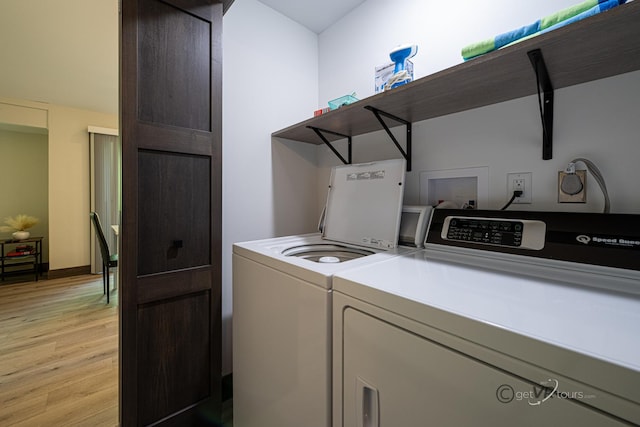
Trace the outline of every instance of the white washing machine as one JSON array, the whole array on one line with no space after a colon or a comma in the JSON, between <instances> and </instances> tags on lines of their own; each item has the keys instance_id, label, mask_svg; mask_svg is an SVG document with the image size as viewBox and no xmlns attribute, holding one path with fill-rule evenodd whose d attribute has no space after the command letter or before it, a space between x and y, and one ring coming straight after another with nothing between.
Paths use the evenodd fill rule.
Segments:
<instances>
[{"instance_id":1,"label":"white washing machine","mask_svg":"<svg viewBox=\"0 0 640 427\"><path fill-rule=\"evenodd\" d=\"M333 299L333 423L334 427L421 427L427 424L442 426L466 426L560 425L603 426L640 425L640 248L639 215L485 211L434 210L424 251L336 274Z\"/></svg>"},{"instance_id":2,"label":"white washing machine","mask_svg":"<svg viewBox=\"0 0 640 427\"><path fill-rule=\"evenodd\" d=\"M332 171L328 194L323 233L276 238L234 244L233 250L233 397L234 425L241 427L326 427L331 425L331 318L332 278L337 272L378 262L417 250L409 247L396 247L402 208L405 160L391 160L364 164L335 167Z\"/></svg>"}]
</instances>

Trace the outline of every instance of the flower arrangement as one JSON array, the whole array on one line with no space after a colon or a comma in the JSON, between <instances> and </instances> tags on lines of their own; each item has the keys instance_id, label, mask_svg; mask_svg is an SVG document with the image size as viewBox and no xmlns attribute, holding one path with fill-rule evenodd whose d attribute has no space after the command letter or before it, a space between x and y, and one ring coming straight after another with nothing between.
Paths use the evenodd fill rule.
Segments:
<instances>
[{"instance_id":1,"label":"flower arrangement","mask_svg":"<svg viewBox=\"0 0 640 427\"><path fill-rule=\"evenodd\" d=\"M5 226L0 226L0 231L4 232L19 231L24 231L32 227L38 223L39 219L34 217L23 214L19 214L13 218L11 217L5 218Z\"/></svg>"}]
</instances>

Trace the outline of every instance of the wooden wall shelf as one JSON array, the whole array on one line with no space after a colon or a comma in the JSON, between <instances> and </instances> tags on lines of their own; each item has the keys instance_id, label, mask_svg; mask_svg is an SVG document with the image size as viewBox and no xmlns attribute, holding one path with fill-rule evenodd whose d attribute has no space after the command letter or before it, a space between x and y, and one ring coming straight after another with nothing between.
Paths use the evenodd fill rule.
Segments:
<instances>
[{"instance_id":1,"label":"wooden wall shelf","mask_svg":"<svg viewBox=\"0 0 640 427\"><path fill-rule=\"evenodd\" d=\"M370 106L411 122L416 122L536 94L536 77L527 53L536 49L541 50L554 90L625 73L640 69L640 1L635 1L539 36L521 42L509 47L479 57L417 80L393 90L372 96L322 115L274 132L271 136L314 144L324 143L309 126L345 135L355 136L382 129L376 117L364 107ZM329 141L339 140L341 136L326 134Z\"/></svg>"}]
</instances>

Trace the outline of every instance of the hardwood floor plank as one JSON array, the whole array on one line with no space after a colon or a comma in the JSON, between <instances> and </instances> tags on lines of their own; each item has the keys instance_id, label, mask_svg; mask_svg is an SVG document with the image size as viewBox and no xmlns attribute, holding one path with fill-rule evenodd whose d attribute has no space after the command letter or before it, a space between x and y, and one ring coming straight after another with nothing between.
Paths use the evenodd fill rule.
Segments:
<instances>
[{"instance_id":1,"label":"hardwood floor plank","mask_svg":"<svg viewBox=\"0 0 640 427\"><path fill-rule=\"evenodd\" d=\"M99 371L80 380L55 388L48 393L47 404L48 407L55 405L63 404L82 399L109 388L113 387L114 383L117 384L117 380L118 372L109 367L109 368Z\"/></svg>"},{"instance_id":2,"label":"hardwood floor plank","mask_svg":"<svg viewBox=\"0 0 640 427\"><path fill-rule=\"evenodd\" d=\"M56 279L7 284L0 284L0 426L118 426L118 323L117 292L111 293L111 303L106 306L106 297L102 292L102 277L96 274Z\"/></svg>"},{"instance_id":3,"label":"hardwood floor plank","mask_svg":"<svg viewBox=\"0 0 640 427\"><path fill-rule=\"evenodd\" d=\"M45 412L46 408L46 402L47 398L46 394L40 394L38 395L26 395L17 400L7 403L3 403L0 412L0 425L5 426L11 426L23 420Z\"/></svg>"},{"instance_id":4,"label":"hardwood floor plank","mask_svg":"<svg viewBox=\"0 0 640 427\"><path fill-rule=\"evenodd\" d=\"M72 375L73 370L86 364L101 359L109 359L117 354L117 338L110 337L106 337L91 341L63 351L57 351L51 354L40 354L34 353L29 357L25 357L20 360L18 365L8 365L8 369L5 371L3 366L0 370L0 384L4 384L16 381L24 381L30 378L37 378L43 375L65 369ZM0 363L4 364L2 358L0 358Z\"/></svg>"},{"instance_id":5,"label":"hardwood floor plank","mask_svg":"<svg viewBox=\"0 0 640 427\"><path fill-rule=\"evenodd\" d=\"M95 372L106 369L117 369L117 365L114 366L109 360L102 360L80 367L74 372L74 376L70 376L68 372L62 371L55 374L43 376L40 378L34 378L29 381L17 384L12 384L3 388L4 391L0 390L0 406L12 404L16 401L20 401L24 396L37 395L43 395L48 397L48 393L58 388L80 381L86 376L88 376Z\"/></svg>"},{"instance_id":6,"label":"hardwood floor plank","mask_svg":"<svg viewBox=\"0 0 640 427\"><path fill-rule=\"evenodd\" d=\"M117 404L90 416L78 422L83 425L95 427L111 427L118 426L118 417L119 417Z\"/></svg>"},{"instance_id":7,"label":"hardwood floor plank","mask_svg":"<svg viewBox=\"0 0 640 427\"><path fill-rule=\"evenodd\" d=\"M97 409L117 405L118 395L118 386L112 386L107 389L103 390L73 401L66 401L60 404L48 406L44 412L31 417L26 418L14 424L16 427L37 426L60 426L83 425L91 426L88 424L84 424L83 421L96 413Z\"/></svg>"},{"instance_id":8,"label":"hardwood floor plank","mask_svg":"<svg viewBox=\"0 0 640 427\"><path fill-rule=\"evenodd\" d=\"M24 360L30 358L33 354L37 354L41 356L50 354L55 351L56 343L54 342L44 342L42 343L37 343L26 348L13 348L3 346L2 352L0 355L0 360L2 363L2 375L5 375L6 373L19 368L24 362ZM0 384L4 383L3 376L0 376Z\"/></svg>"}]
</instances>

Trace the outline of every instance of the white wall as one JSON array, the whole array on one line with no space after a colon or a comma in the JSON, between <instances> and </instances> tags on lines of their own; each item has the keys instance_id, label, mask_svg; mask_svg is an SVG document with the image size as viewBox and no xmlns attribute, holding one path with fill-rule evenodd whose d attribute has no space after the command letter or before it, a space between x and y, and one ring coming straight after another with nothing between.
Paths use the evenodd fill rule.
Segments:
<instances>
[{"instance_id":1,"label":"white wall","mask_svg":"<svg viewBox=\"0 0 640 427\"><path fill-rule=\"evenodd\" d=\"M314 146L283 141L272 141L270 136L272 132L309 117L317 106L318 59L317 35L255 0L236 0L223 19L223 300L223 373L231 372L231 312L232 308L231 251L234 242L314 231L317 221L315 217L317 195L315 191L316 151Z\"/></svg>"},{"instance_id":2,"label":"white wall","mask_svg":"<svg viewBox=\"0 0 640 427\"><path fill-rule=\"evenodd\" d=\"M318 37L254 0L236 0L224 18L223 181L223 374L231 371L231 248L232 242L313 231L325 199L329 168L340 163L326 147L269 138L272 132L312 117L312 111L334 98L355 91L361 99L374 93L374 66L388 62L388 52L399 43L415 42L421 47L414 61L416 79L462 62L460 50L465 45L529 23L543 16L574 4L576 0L545 0L517 3L505 0L476 1L464 0L455 3L411 0L368 0ZM533 205L518 205L534 210L601 210L602 200L595 182L588 179L588 203L584 205L555 204L557 172L573 157L588 157L600 167L609 186L614 212L640 212L640 198L633 184L640 181L635 163L640 159L640 123L635 119L640 116L640 72L556 91L553 161L541 161L541 129L536 97L529 97L413 124L414 171L408 174L404 201L410 204L419 202L419 171L485 166L489 171L489 208L499 208L506 200L506 172L533 172ZM400 157L382 131L354 138L354 162Z\"/></svg>"},{"instance_id":3,"label":"white wall","mask_svg":"<svg viewBox=\"0 0 640 427\"><path fill-rule=\"evenodd\" d=\"M319 97L322 104L339 96L356 91L360 99L374 94L374 67L390 62L389 52L399 44L412 43L418 45L418 54L411 60L414 64L414 78L423 77L462 62L461 50L464 46L531 23L551 13L575 4L577 0L545 0L522 2L514 2L510 0L459 0L454 3L430 0L367 0L319 36L319 50L320 66Z\"/></svg>"},{"instance_id":4,"label":"white wall","mask_svg":"<svg viewBox=\"0 0 640 427\"><path fill-rule=\"evenodd\" d=\"M633 183L640 182L640 171L637 167L640 151L638 140L640 125L636 119L640 114L640 71L612 78L559 90L555 94L554 139L553 160L541 160L541 130L537 98L533 96L417 123L413 127L413 172L408 174L405 200L409 203L419 203L419 172L474 167L489 167L489 204L482 208L499 209L507 200L506 173L511 172L533 172L533 204L516 206L526 210L601 211L603 201L599 188L590 174L587 179L587 204L557 204L557 174L572 158L585 157L595 162L605 177L610 194L612 212L640 212L640 199ZM459 1L453 9L449 3L411 0L395 1L369 0L319 36L320 69L319 98L321 103L356 89L361 99L373 94L374 67L388 60L388 52L396 45L409 42L419 44L419 54L413 58L416 79L461 62L460 50L465 45L532 22L545 15L574 4L573 0L550 0L515 4L502 0L485 2ZM384 134L376 133L354 138L353 161L358 162L400 156ZM328 179L328 167L339 163L326 147L319 147L319 186ZM400 131L399 141L405 141Z\"/></svg>"}]
</instances>

